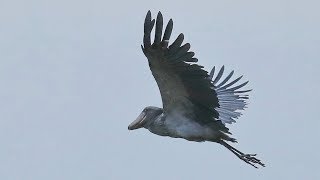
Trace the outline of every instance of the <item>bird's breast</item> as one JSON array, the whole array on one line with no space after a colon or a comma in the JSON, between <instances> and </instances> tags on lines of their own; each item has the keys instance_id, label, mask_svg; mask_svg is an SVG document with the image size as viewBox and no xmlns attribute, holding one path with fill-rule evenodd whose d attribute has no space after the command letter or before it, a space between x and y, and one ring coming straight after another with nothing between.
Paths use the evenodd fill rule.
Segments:
<instances>
[{"instance_id":1,"label":"bird's breast","mask_svg":"<svg viewBox=\"0 0 320 180\"><path fill-rule=\"evenodd\" d=\"M192 141L203 141L213 139L219 134L215 131L209 127L198 123L194 120L189 118L182 115L176 115L178 114L175 115L167 116L165 121L164 124L168 130L168 132L169 136L174 137L183 138Z\"/></svg>"}]
</instances>

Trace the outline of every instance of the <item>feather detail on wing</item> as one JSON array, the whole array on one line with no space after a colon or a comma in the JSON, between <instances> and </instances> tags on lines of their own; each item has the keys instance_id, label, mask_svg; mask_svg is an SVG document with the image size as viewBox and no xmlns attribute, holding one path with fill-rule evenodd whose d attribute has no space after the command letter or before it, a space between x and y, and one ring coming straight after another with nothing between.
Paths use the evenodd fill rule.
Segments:
<instances>
[{"instance_id":1,"label":"feather detail on wing","mask_svg":"<svg viewBox=\"0 0 320 180\"><path fill-rule=\"evenodd\" d=\"M247 92L249 92L252 90L238 90L244 86L249 82L247 81L237 86L233 86L244 76L241 76L232 81L229 81L233 75L235 71L231 71L225 78L220 81L224 71L224 67L223 65L215 77L214 73L215 75L215 66L211 71L209 77L214 85L214 90L216 91L219 103L219 107L216 108L219 114L219 118L217 118L223 122L224 123L228 123L230 124L236 121L234 120L243 115L238 111L243 110L245 109L247 104L246 100L249 98Z\"/></svg>"},{"instance_id":2,"label":"feather detail on wing","mask_svg":"<svg viewBox=\"0 0 320 180\"><path fill-rule=\"evenodd\" d=\"M202 66L195 64L198 60L194 56L194 52L189 51L190 47L190 43L182 44L185 36L181 33L171 45L169 45L169 41L173 27L173 21L170 19L164 31L164 34L162 38L163 24L163 18L160 12L158 13L156 21L151 18L150 10L147 14L144 25L144 34L142 50L148 59L149 65L153 75L158 85L162 99L164 112L176 110L193 117L200 123L215 123L219 130L228 131L221 122L216 120L219 118L217 110L215 108L219 106L218 102L218 98L214 88L213 84L209 78L208 72L204 70ZM154 26L155 24L155 36L154 41L151 45L151 32Z\"/></svg>"}]
</instances>

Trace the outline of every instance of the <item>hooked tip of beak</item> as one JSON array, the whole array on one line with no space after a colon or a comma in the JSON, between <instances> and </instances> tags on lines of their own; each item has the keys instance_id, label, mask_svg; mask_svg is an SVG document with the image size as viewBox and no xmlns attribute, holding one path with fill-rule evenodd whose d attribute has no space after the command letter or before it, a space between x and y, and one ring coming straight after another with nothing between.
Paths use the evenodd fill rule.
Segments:
<instances>
[{"instance_id":1,"label":"hooked tip of beak","mask_svg":"<svg viewBox=\"0 0 320 180\"><path fill-rule=\"evenodd\" d=\"M134 130L136 128L133 128L130 124L128 127L128 130Z\"/></svg>"},{"instance_id":2,"label":"hooked tip of beak","mask_svg":"<svg viewBox=\"0 0 320 180\"><path fill-rule=\"evenodd\" d=\"M139 124L131 124L128 126L128 130L133 130L143 127Z\"/></svg>"}]
</instances>

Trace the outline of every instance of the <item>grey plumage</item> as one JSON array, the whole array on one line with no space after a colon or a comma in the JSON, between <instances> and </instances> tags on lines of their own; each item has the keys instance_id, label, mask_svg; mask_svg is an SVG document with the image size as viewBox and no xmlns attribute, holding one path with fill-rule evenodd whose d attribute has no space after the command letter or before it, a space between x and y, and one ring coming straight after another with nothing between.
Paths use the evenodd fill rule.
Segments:
<instances>
[{"instance_id":1,"label":"grey plumage","mask_svg":"<svg viewBox=\"0 0 320 180\"><path fill-rule=\"evenodd\" d=\"M223 79L224 69L223 65L215 77L215 66L210 73L204 70L202 66L195 64L198 60L194 57L195 53L190 51L190 43L182 44L185 36L181 33L170 46L169 41L174 24L171 18L166 26L162 37L163 27L163 18L161 13L159 12L155 21L151 16L151 12L149 10L145 18L144 27L143 45L141 47L148 60L150 69L158 85L163 103L163 108L149 106L144 109L136 120L129 125L128 129L131 130L143 127L147 129L154 134L176 138L182 138L187 140L200 142L207 141L219 143L227 148L238 157L247 163L255 167L258 165L265 166L262 162L253 156L255 155L242 153L225 142L226 141L236 142L236 140L227 134L231 134L225 124L234 122L241 114L240 110L242 110L246 107L247 93L252 90L238 90L246 85L248 81L238 85L235 84L243 77L241 76L230 82L229 81L232 77L235 71L232 71ZM155 24L155 37L153 43L151 43L151 32Z\"/></svg>"},{"instance_id":2,"label":"grey plumage","mask_svg":"<svg viewBox=\"0 0 320 180\"><path fill-rule=\"evenodd\" d=\"M224 71L224 66L222 66L218 73L217 77L211 82L214 84L214 90L216 91L219 103L220 106L216 108L219 114L219 120L223 122L224 123L230 123L228 124L235 122L235 120L243 114L237 111L242 110L246 107L247 102L244 100L248 99L248 95L244 93L246 93L252 91L251 90L236 91L246 85L249 82L247 81L237 86L234 87L230 87L233 85L237 82L243 77L241 76L239 77L235 79L235 80L228 84L226 84L231 78L235 71L231 71L228 76L219 83L219 81L221 78ZM209 77L212 79L214 76L215 67L213 67Z\"/></svg>"}]
</instances>

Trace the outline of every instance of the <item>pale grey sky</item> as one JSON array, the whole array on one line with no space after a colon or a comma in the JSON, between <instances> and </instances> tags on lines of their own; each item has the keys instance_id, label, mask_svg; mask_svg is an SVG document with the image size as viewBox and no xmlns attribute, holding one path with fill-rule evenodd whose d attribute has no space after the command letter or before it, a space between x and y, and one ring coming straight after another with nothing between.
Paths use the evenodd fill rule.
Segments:
<instances>
[{"instance_id":1,"label":"pale grey sky","mask_svg":"<svg viewBox=\"0 0 320 180\"><path fill-rule=\"evenodd\" d=\"M319 121L320 80L319 76L320 60L320 3L316 1L275 0L263 1L172 1L168 0L156 1L50 0L32 0L28 1L2 0L0 6L0 180L46 180L137 179L141 180L184 179L261 179L265 180L276 179L320 179L319 164L320 158ZM173 38L182 31L199 59L199 63L209 70L214 65L219 67L225 65L228 71L235 70L237 75L244 75L253 91L250 95L250 105L236 124L229 126L234 136L240 142L234 146L247 153L257 153L266 164L267 168L255 169L241 161L223 147L214 143L198 143L156 136L146 130L128 131L127 126L140 112L145 106L152 105L161 106L161 99L156 85L140 47L142 41L144 16L150 8L154 17L160 9L166 21L173 17L174 25Z\"/></svg>"}]
</instances>

